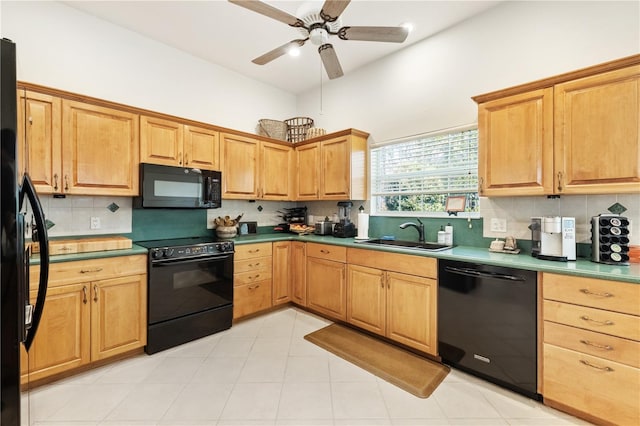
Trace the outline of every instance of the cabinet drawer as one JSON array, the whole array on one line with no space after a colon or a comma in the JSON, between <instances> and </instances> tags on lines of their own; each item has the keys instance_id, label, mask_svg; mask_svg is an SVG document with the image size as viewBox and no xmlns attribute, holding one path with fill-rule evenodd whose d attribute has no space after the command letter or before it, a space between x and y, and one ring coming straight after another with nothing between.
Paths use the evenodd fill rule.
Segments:
<instances>
[{"instance_id":1,"label":"cabinet drawer","mask_svg":"<svg viewBox=\"0 0 640 426\"><path fill-rule=\"evenodd\" d=\"M251 271L234 274L234 286L238 286L242 285L255 283L259 281L268 280L272 280L272 272L270 269L268 270Z\"/></svg>"},{"instance_id":2,"label":"cabinet drawer","mask_svg":"<svg viewBox=\"0 0 640 426\"><path fill-rule=\"evenodd\" d=\"M370 250L349 248L347 252L348 264L354 264L391 271L404 273L417 276L437 278L437 259L425 257Z\"/></svg>"},{"instance_id":3,"label":"cabinet drawer","mask_svg":"<svg viewBox=\"0 0 640 426\"><path fill-rule=\"evenodd\" d=\"M640 424L640 411L637 404L640 399L640 370L629 366L580 353L548 344L544 344L543 392L545 400L552 400L612 423L624 425L635 425Z\"/></svg>"},{"instance_id":4,"label":"cabinet drawer","mask_svg":"<svg viewBox=\"0 0 640 426\"><path fill-rule=\"evenodd\" d=\"M557 346L573 350L631 366L636 368L640 368L640 343L630 340L559 324L546 321L544 323L544 342Z\"/></svg>"},{"instance_id":5,"label":"cabinet drawer","mask_svg":"<svg viewBox=\"0 0 640 426\"><path fill-rule=\"evenodd\" d=\"M636 284L589 278L543 273L543 295L545 299L562 301L574 304L587 306L636 315L640 315L640 286Z\"/></svg>"},{"instance_id":6,"label":"cabinet drawer","mask_svg":"<svg viewBox=\"0 0 640 426\"><path fill-rule=\"evenodd\" d=\"M239 273L251 271L268 271L272 269L272 257L262 257L258 258L254 258L241 260L234 260L234 273Z\"/></svg>"},{"instance_id":7,"label":"cabinet drawer","mask_svg":"<svg viewBox=\"0 0 640 426\"><path fill-rule=\"evenodd\" d=\"M260 311L271 307L272 299L272 285L270 280L267 280L254 283L242 285L234 288L234 298L233 315L234 319Z\"/></svg>"},{"instance_id":8,"label":"cabinet drawer","mask_svg":"<svg viewBox=\"0 0 640 426\"><path fill-rule=\"evenodd\" d=\"M269 243L263 243L243 245L236 245L234 259L237 260L242 260L259 257L272 256L272 243L268 242Z\"/></svg>"},{"instance_id":9,"label":"cabinet drawer","mask_svg":"<svg viewBox=\"0 0 640 426\"><path fill-rule=\"evenodd\" d=\"M608 311L553 301L545 300L543 307L543 317L545 321L550 321L580 328L633 340L640 341L640 317Z\"/></svg>"},{"instance_id":10,"label":"cabinet drawer","mask_svg":"<svg viewBox=\"0 0 640 426\"><path fill-rule=\"evenodd\" d=\"M346 247L323 244L311 243L307 243L307 257L312 257L335 261L345 263L347 258L346 254L347 250Z\"/></svg>"},{"instance_id":11,"label":"cabinet drawer","mask_svg":"<svg viewBox=\"0 0 640 426\"><path fill-rule=\"evenodd\" d=\"M93 259L88 260L54 263L50 264L48 286L51 287L81 282L85 282L102 279L130 275L147 274L147 255L136 255L134 256L127 256ZM34 265L30 267L30 289L37 289L40 270L40 265Z\"/></svg>"}]
</instances>

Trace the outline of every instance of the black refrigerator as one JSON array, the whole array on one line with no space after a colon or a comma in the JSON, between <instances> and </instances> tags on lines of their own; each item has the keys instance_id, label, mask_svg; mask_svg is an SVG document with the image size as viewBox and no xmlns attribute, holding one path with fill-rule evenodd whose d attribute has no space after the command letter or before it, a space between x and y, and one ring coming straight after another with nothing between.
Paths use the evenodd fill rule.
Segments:
<instances>
[{"instance_id":1,"label":"black refrigerator","mask_svg":"<svg viewBox=\"0 0 640 426\"><path fill-rule=\"evenodd\" d=\"M46 293L49 260L47 232L41 206L31 181L26 172L20 182L18 178L18 155L24 155L18 148L17 121L16 45L8 39L0 39L0 113L1 135L0 216L1 221L0 236L0 328L1 332L0 349L0 391L1 401L0 425L5 426L19 425L28 420L28 410L21 410L21 351L28 351L33 341L43 311ZM35 225L34 231L39 239L41 271L38 284L30 287L29 278L30 244L25 242L26 215ZM28 389L28 383L22 385L22 389Z\"/></svg>"}]
</instances>

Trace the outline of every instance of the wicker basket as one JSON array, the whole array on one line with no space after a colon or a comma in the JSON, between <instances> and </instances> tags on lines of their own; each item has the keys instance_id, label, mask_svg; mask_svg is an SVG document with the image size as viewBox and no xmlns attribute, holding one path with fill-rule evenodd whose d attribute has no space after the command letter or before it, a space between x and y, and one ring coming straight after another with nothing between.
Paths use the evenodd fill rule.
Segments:
<instances>
[{"instance_id":1,"label":"wicker basket","mask_svg":"<svg viewBox=\"0 0 640 426\"><path fill-rule=\"evenodd\" d=\"M290 119L284 120L287 125L288 141L294 143L298 142L303 141L307 138L307 131L312 127L314 123L313 119L306 117L295 117Z\"/></svg>"},{"instance_id":2,"label":"wicker basket","mask_svg":"<svg viewBox=\"0 0 640 426\"><path fill-rule=\"evenodd\" d=\"M258 134L264 136L269 137L275 139L283 140L287 140L287 133L288 127L286 122L268 119L260 119L258 126Z\"/></svg>"},{"instance_id":3,"label":"wicker basket","mask_svg":"<svg viewBox=\"0 0 640 426\"><path fill-rule=\"evenodd\" d=\"M307 134L307 139L311 139L317 137L323 136L326 134L326 130L321 128L312 127L308 129Z\"/></svg>"}]
</instances>

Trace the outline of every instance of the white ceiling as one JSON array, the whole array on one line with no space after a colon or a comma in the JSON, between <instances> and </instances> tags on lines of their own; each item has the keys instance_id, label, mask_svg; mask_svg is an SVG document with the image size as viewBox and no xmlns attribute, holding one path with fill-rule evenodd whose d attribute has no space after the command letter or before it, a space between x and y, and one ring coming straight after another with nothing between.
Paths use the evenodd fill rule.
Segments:
<instances>
[{"instance_id":1,"label":"white ceiling","mask_svg":"<svg viewBox=\"0 0 640 426\"><path fill-rule=\"evenodd\" d=\"M300 36L299 31L283 23L222 0L205 1L64 1L67 5L143 35L210 62L298 95L320 84L320 79L327 81L316 47L309 42L303 46L299 57L283 56L265 65L254 65L251 60ZM397 26L410 21L415 27L403 44L341 40L333 35L330 40L336 51L345 74L423 39L495 6L502 0L480 1L391 1L353 0L341 16L343 26ZM266 1L271 5L294 15L304 1ZM310 0L322 6L322 1Z\"/></svg>"}]
</instances>

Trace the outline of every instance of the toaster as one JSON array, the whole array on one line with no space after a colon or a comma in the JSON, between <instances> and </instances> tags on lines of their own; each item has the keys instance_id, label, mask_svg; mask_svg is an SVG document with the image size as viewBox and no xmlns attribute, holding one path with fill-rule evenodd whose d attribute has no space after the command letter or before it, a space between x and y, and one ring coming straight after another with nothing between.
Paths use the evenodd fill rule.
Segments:
<instances>
[{"instance_id":1,"label":"toaster","mask_svg":"<svg viewBox=\"0 0 640 426\"><path fill-rule=\"evenodd\" d=\"M327 220L323 221L320 221L315 223L315 229L314 234L319 235L332 235L333 229L333 223Z\"/></svg>"}]
</instances>

